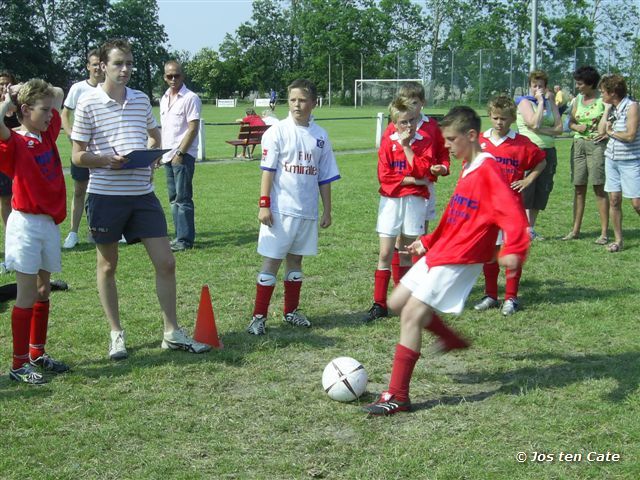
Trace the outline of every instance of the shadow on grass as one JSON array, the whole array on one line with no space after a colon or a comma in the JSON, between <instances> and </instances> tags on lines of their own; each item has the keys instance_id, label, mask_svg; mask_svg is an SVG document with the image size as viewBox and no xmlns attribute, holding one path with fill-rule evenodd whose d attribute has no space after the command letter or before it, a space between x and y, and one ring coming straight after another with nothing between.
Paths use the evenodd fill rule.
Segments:
<instances>
[{"instance_id":1,"label":"shadow on grass","mask_svg":"<svg viewBox=\"0 0 640 480\"><path fill-rule=\"evenodd\" d=\"M214 247L239 246L255 243L257 247L258 233L259 228L256 224L255 229L249 230L215 232L209 231L199 232L194 247L196 249L205 249Z\"/></svg>"},{"instance_id":2,"label":"shadow on grass","mask_svg":"<svg viewBox=\"0 0 640 480\"><path fill-rule=\"evenodd\" d=\"M548 279L541 281L529 279L524 279L520 285L520 289L530 305L534 305L538 303L565 304L581 301L592 301L599 298L619 297L623 296L636 298L638 290L629 288L623 291L618 288L591 288L577 284L560 280Z\"/></svg>"},{"instance_id":3,"label":"shadow on grass","mask_svg":"<svg viewBox=\"0 0 640 480\"><path fill-rule=\"evenodd\" d=\"M28 400L36 399L40 400L52 395L52 390L45 385L36 385L38 386L24 384L20 384L14 381L10 380L8 374L3 373L0 379L0 402L9 401L16 399L30 401Z\"/></svg>"}]
</instances>

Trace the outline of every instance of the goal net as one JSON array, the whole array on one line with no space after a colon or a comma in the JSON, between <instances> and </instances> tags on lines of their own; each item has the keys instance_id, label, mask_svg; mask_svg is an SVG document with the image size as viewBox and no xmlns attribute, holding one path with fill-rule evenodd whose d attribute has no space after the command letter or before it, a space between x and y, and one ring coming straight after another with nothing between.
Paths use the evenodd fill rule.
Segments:
<instances>
[{"instance_id":1,"label":"goal net","mask_svg":"<svg viewBox=\"0 0 640 480\"><path fill-rule=\"evenodd\" d=\"M411 82L417 82L424 85L423 79L356 79L354 87L354 107L363 106L387 106L397 94L400 88L404 83Z\"/></svg>"}]
</instances>

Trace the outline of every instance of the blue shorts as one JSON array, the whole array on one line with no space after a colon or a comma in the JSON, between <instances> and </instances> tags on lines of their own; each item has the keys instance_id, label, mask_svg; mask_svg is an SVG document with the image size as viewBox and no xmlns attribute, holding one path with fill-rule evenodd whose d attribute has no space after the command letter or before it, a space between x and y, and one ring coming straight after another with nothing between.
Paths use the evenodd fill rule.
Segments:
<instances>
[{"instance_id":1,"label":"blue shorts","mask_svg":"<svg viewBox=\"0 0 640 480\"><path fill-rule=\"evenodd\" d=\"M95 194L89 193L86 204L87 218L92 237L97 244L106 244L118 242L123 234L128 244L136 243L145 238L167 237L168 233L166 219L161 205L154 193L136 196L116 196Z\"/></svg>"},{"instance_id":2,"label":"blue shorts","mask_svg":"<svg viewBox=\"0 0 640 480\"><path fill-rule=\"evenodd\" d=\"M12 196L12 180L7 176L1 173L0 174L0 196L4 197L8 197Z\"/></svg>"},{"instance_id":3,"label":"blue shorts","mask_svg":"<svg viewBox=\"0 0 640 480\"><path fill-rule=\"evenodd\" d=\"M89 168L81 167L75 165L75 164L71 163L70 171L72 179L76 181L89 181L90 172Z\"/></svg>"},{"instance_id":4,"label":"blue shorts","mask_svg":"<svg viewBox=\"0 0 640 480\"><path fill-rule=\"evenodd\" d=\"M623 197L628 198L640 198L640 160L614 161L607 159L605 161L605 171L606 177L604 189L607 192L622 192Z\"/></svg>"}]
</instances>

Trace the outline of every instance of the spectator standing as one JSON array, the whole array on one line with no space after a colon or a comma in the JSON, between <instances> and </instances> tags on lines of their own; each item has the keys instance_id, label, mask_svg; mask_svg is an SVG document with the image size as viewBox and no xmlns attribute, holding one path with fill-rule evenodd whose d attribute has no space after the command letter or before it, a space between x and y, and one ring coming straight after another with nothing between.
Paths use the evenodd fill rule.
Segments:
<instances>
[{"instance_id":1,"label":"spectator standing","mask_svg":"<svg viewBox=\"0 0 640 480\"><path fill-rule=\"evenodd\" d=\"M554 99L555 103L558 108L561 117L568 108L568 106L570 99L568 93L564 91L560 85L554 85L554 92L555 95Z\"/></svg>"},{"instance_id":2,"label":"spectator standing","mask_svg":"<svg viewBox=\"0 0 640 480\"><path fill-rule=\"evenodd\" d=\"M162 149L172 149L164 156L168 192L175 231L175 239L171 241L171 250L175 252L184 251L193 247L195 236L193 190L192 184L195 170L195 158L197 154L197 142L202 105L199 97L184 85L184 76L181 64L173 59L164 64L164 78L169 87L160 101L160 108L162 131Z\"/></svg>"}]
</instances>

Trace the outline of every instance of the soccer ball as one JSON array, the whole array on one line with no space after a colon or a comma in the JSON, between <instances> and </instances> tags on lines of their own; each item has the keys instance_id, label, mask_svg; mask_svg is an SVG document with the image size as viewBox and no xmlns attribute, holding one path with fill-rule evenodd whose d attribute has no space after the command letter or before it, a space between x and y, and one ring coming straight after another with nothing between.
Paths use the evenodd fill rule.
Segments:
<instances>
[{"instance_id":1,"label":"soccer ball","mask_svg":"<svg viewBox=\"0 0 640 480\"><path fill-rule=\"evenodd\" d=\"M322 384L325 391L331 399L343 402L349 402L355 400L365 392L368 380L368 375L361 363L351 357L338 357L329 362L323 371L322 380Z\"/></svg>"}]
</instances>

